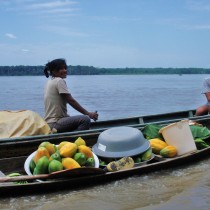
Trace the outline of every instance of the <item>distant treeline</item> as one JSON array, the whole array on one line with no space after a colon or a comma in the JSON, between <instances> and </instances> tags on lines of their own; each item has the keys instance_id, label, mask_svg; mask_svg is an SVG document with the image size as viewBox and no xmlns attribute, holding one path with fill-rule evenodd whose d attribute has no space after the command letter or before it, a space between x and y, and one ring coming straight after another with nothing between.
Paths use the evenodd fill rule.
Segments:
<instances>
[{"instance_id":1,"label":"distant treeline","mask_svg":"<svg viewBox=\"0 0 210 210\"><path fill-rule=\"evenodd\" d=\"M190 74L210 74L210 69L198 68L98 68L91 66L83 66L77 65L79 66L68 66L68 74L71 75L113 75L140 74ZM43 70L44 66L25 66L19 65L21 66L0 66L0 76L29 76L36 75L34 76L44 75Z\"/></svg>"}]
</instances>

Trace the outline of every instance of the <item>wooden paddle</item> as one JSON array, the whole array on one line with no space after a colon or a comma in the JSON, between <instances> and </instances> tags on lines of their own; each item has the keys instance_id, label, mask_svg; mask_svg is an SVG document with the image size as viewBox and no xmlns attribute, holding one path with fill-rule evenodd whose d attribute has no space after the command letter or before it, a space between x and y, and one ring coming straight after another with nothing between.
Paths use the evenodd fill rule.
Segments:
<instances>
[{"instance_id":1,"label":"wooden paddle","mask_svg":"<svg viewBox=\"0 0 210 210\"><path fill-rule=\"evenodd\" d=\"M77 177L91 175L96 175L103 174L106 172L102 169L100 168L84 167L80 167L82 168L68 169L64 170L51 173L51 174L30 175L17 176L13 177L0 177L0 183L3 182L9 182L24 181L40 179L51 179L69 177Z\"/></svg>"}]
</instances>

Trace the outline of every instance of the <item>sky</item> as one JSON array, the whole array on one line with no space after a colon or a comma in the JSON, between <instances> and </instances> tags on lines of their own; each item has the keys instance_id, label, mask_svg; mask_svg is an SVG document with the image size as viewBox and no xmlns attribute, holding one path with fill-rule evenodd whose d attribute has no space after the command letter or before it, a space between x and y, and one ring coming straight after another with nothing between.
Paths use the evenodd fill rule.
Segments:
<instances>
[{"instance_id":1,"label":"sky","mask_svg":"<svg viewBox=\"0 0 210 210\"><path fill-rule=\"evenodd\" d=\"M0 0L0 66L25 65L45 65L47 62L57 58L65 58L68 65L73 65L92 66L100 68L150 68L159 67L166 68L170 67L175 68L210 68L210 0L53 0Z\"/></svg>"}]
</instances>

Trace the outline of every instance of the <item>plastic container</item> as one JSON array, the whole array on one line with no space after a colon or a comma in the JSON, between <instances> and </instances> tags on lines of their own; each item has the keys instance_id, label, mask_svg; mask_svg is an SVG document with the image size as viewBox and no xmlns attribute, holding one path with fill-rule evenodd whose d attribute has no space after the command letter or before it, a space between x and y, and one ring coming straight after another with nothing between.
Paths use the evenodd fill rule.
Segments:
<instances>
[{"instance_id":1,"label":"plastic container","mask_svg":"<svg viewBox=\"0 0 210 210\"><path fill-rule=\"evenodd\" d=\"M149 149L150 145L148 140L144 138L144 137L141 131L136 128L134 128L126 126L120 126L118 127L110 128L102 132L99 136L96 144L92 146L92 151L98 156L106 158L119 158L127 156L134 156L142 153Z\"/></svg>"},{"instance_id":2,"label":"plastic container","mask_svg":"<svg viewBox=\"0 0 210 210\"><path fill-rule=\"evenodd\" d=\"M168 145L171 145L177 148L177 155L181 155L192 152L197 150L193 136L189 125L189 121L187 120L183 120L176 123L174 123L160 129L159 133L162 133L164 139Z\"/></svg>"}]
</instances>

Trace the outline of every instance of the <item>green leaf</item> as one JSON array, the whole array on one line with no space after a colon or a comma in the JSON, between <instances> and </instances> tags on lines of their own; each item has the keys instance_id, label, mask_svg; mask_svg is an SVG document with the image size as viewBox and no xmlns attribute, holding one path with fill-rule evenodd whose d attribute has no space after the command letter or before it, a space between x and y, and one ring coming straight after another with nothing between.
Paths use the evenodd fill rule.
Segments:
<instances>
[{"instance_id":1,"label":"green leaf","mask_svg":"<svg viewBox=\"0 0 210 210\"><path fill-rule=\"evenodd\" d=\"M153 124L148 124L150 125L146 125L143 129L142 132L146 139L151 139L156 138L163 139L163 138L162 134L159 134L159 130L163 127L164 127L164 126Z\"/></svg>"},{"instance_id":2,"label":"green leaf","mask_svg":"<svg viewBox=\"0 0 210 210\"><path fill-rule=\"evenodd\" d=\"M210 132L208 128L207 127L203 127L194 125L191 125L190 128L194 139L198 138L202 138L202 139L210 137Z\"/></svg>"}]
</instances>

